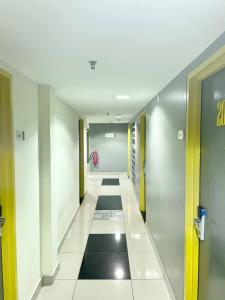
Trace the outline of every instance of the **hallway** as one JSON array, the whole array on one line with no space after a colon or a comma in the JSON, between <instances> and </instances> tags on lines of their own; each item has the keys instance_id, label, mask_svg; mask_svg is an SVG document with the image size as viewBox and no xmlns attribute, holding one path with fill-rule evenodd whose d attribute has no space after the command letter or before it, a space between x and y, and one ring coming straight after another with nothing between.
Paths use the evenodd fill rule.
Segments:
<instances>
[{"instance_id":1,"label":"hallway","mask_svg":"<svg viewBox=\"0 0 225 300\"><path fill-rule=\"evenodd\" d=\"M126 174L108 176L88 175L88 192L76 216L60 249L59 257L60 265L60 269L53 285L49 287L43 287L39 295L38 300L124 300L170 300L165 284L150 237L151 235L144 223L138 208L135 194ZM102 178L119 178L119 185L110 185L118 182L106 182L106 185L102 185ZM112 196L108 198L104 196Z\"/></svg>"},{"instance_id":2,"label":"hallway","mask_svg":"<svg viewBox=\"0 0 225 300\"><path fill-rule=\"evenodd\" d=\"M215 300L225 300L225 184L225 0L141 0L73 0L0 0L0 264L0 300Z\"/></svg>"}]
</instances>

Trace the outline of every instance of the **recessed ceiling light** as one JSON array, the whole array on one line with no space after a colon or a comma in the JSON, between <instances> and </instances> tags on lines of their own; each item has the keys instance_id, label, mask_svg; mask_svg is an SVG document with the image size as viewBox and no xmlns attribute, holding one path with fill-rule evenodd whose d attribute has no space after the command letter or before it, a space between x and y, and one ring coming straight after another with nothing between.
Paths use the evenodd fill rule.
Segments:
<instances>
[{"instance_id":1,"label":"recessed ceiling light","mask_svg":"<svg viewBox=\"0 0 225 300\"><path fill-rule=\"evenodd\" d=\"M130 99L130 96L128 95L118 95L117 94L116 99L121 100L125 100Z\"/></svg>"}]
</instances>

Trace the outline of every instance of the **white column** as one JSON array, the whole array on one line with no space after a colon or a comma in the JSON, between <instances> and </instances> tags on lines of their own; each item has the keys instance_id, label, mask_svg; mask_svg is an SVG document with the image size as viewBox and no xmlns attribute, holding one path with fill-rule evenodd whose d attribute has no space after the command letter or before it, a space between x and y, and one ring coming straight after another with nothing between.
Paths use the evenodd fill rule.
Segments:
<instances>
[{"instance_id":1,"label":"white column","mask_svg":"<svg viewBox=\"0 0 225 300\"><path fill-rule=\"evenodd\" d=\"M51 102L54 97L54 91L49 85L40 85L39 88L39 164L40 198L40 209L41 243L41 266L43 282L44 285L49 285L53 283L55 274L59 267L57 255L57 221L56 223L57 213L53 201L51 189Z\"/></svg>"}]
</instances>

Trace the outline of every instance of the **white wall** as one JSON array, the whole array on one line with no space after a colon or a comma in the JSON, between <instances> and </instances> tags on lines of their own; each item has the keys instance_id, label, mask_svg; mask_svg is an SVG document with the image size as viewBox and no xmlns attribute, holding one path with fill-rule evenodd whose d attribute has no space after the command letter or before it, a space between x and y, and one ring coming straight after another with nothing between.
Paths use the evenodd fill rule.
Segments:
<instances>
[{"instance_id":1,"label":"white wall","mask_svg":"<svg viewBox=\"0 0 225 300\"><path fill-rule=\"evenodd\" d=\"M79 206L79 129L78 125L79 119L79 115L68 105L56 98L51 100L51 173L52 195L52 202L56 209L57 213L57 245L59 245L65 232L69 226L70 222Z\"/></svg>"},{"instance_id":2,"label":"white wall","mask_svg":"<svg viewBox=\"0 0 225 300\"><path fill-rule=\"evenodd\" d=\"M81 116L84 120L84 191L86 194L87 190L87 180L88 170L87 153L87 132L88 126L87 119L85 117Z\"/></svg>"},{"instance_id":3,"label":"white wall","mask_svg":"<svg viewBox=\"0 0 225 300\"><path fill-rule=\"evenodd\" d=\"M58 264L57 249L57 208L52 202L52 189L51 178L52 174L51 165L51 103L55 98L54 90L48 85L40 85L39 88L39 163L40 203L41 244L41 262L43 281L44 284L50 284L51 279Z\"/></svg>"},{"instance_id":4,"label":"white wall","mask_svg":"<svg viewBox=\"0 0 225 300\"><path fill-rule=\"evenodd\" d=\"M13 110L14 125L15 155L16 222L17 256L18 300L29 300L33 294L43 275L41 265L41 242L40 219L39 184L39 154L38 117L39 107L38 103L39 99L39 86L34 82L0 60L0 68L12 74ZM50 97L50 138L51 182L50 194L53 205L51 208L53 235L55 238L52 244L52 262L57 264L57 248L73 216L79 205L79 150L78 127L79 114L72 109L72 108L55 97L53 90L51 88ZM16 130L25 130L25 141L16 141L15 135Z\"/></svg>"},{"instance_id":5,"label":"white wall","mask_svg":"<svg viewBox=\"0 0 225 300\"><path fill-rule=\"evenodd\" d=\"M38 88L36 84L12 68L0 61L0 67L12 74L14 130L25 130L25 141L15 141L15 167L16 209L17 259L18 285L18 290L19 300L28 300L33 292L40 279L40 237L39 214L39 181L38 158Z\"/></svg>"}]
</instances>

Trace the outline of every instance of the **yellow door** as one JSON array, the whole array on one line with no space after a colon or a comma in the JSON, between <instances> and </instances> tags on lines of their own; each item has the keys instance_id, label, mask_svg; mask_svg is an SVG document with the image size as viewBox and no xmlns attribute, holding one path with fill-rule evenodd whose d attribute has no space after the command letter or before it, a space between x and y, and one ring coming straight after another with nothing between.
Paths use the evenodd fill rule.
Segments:
<instances>
[{"instance_id":1,"label":"yellow door","mask_svg":"<svg viewBox=\"0 0 225 300\"><path fill-rule=\"evenodd\" d=\"M145 173L146 153L146 116L144 113L140 118L140 210L143 217L144 221L146 220L146 189L145 180L146 182Z\"/></svg>"},{"instance_id":2,"label":"yellow door","mask_svg":"<svg viewBox=\"0 0 225 300\"><path fill-rule=\"evenodd\" d=\"M128 178L130 178L130 164L131 164L130 160L130 156L131 146L130 142L131 134L130 132L131 128L130 128L131 126L129 122L128 127Z\"/></svg>"},{"instance_id":3,"label":"yellow door","mask_svg":"<svg viewBox=\"0 0 225 300\"><path fill-rule=\"evenodd\" d=\"M203 116L201 115L202 105L202 83L213 75L225 68L225 47L223 47L212 56L193 71L188 77L188 91L187 114L186 151L186 184L185 207L185 275L184 298L186 300L198 300L199 276L199 240L196 229L194 226L194 219L198 217L198 208L200 203L201 171L200 165L201 159L201 154L204 154L204 148L201 149L201 119ZM215 128L217 120L215 115L215 122L213 127Z\"/></svg>"},{"instance_id":4,"label":"yellow door","mask_svg":"<svg viewBox=\"0 0 225 300\"><path fill-rule=\"evenodd\" d=\"M84 121L85 120L81 119L79 121L79 152L80 158L79 156L80 180L80 202L81 204L84 198Z\"/></svg>"},{"instance_id":5,"label":"yellow door","mask_svg":"<svg viewBox=\"0 0 225 300\"><path fill-rule=\"evenodd\" d=\"M14 195L15 191L14 186L14 163L13 140L12 118L11 99L11 77L0 69L0 204L2 208L2 215L5 219L5 223L2 229L2 235L1 239L2 245L2 274L3 280L4 300L17 300L16 272L16 242L15 219L15 200Z\"/></svg>"}]
</instances>

